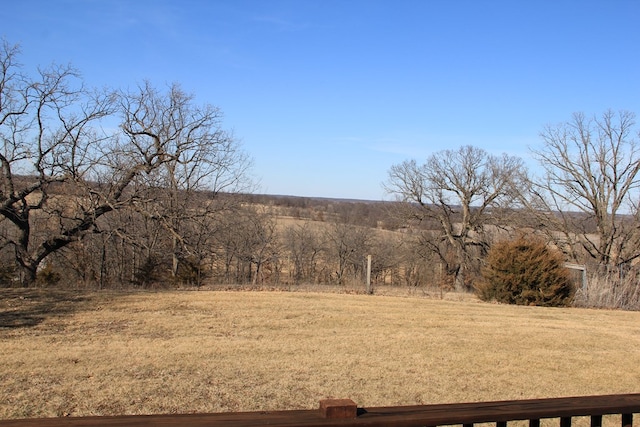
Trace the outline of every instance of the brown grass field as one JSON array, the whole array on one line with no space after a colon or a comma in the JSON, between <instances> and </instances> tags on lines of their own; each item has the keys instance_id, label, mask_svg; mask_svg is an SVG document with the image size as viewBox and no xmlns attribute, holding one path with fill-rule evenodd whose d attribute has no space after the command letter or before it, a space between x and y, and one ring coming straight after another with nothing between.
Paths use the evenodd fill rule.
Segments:
<instances>
[{"instance_id":1,"label":"brown grass field","mask_svg":"<svg viewBox=\"0 0 640 427\"><path fill-rule=\"evenodd\" d=\"M35 417L239 411L316 408L322 397L351 398L360 406L383 406L640 392L640 312L510 306L483 303L471 298L453 301L407 296L376 296L304 292L250 292L194 291L146 293L80 293L0 289L0 419Z\"/></svg>"}]
</instances>

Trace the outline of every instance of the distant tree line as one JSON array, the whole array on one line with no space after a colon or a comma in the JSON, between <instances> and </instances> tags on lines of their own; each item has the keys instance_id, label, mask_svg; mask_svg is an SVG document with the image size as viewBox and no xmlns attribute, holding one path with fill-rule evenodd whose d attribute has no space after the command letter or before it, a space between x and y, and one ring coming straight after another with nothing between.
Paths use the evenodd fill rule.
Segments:
<instances>
[{"instance_id":1,"label":"distant tree line","mask_svg":"<svg viewBox=\"0 0 640 427\"><path fill-rule=\"evenodd\" d=\"M5 286L65 286L95 288L226 285L364 284L367 255L373 255L373 283L463 291L487 290L487 265L492 247L529 234L568 262L587 266L589 287L577 289L575 301L588 305L639 307L640 213L638 131L633 113L607 111L596 118L577 113L567 122L544 128L541 148L532 152L539 165L531 172L520 157L494 154L469 145L433 153L423 162L413 159L391 166L384 186L394 201L360 201L257 195L250 177L251 160L231 133L222 128L222 112L212 105L200 105L176 83L160 90L146 81L130 90L87 89L75 68L54 65L29 76L19 63L19 48L4 41L0 47L0 285ZM516 251L527 245L505 246ZM553 256L547 265L558 265Z\"/></svg>"}]
</instances>

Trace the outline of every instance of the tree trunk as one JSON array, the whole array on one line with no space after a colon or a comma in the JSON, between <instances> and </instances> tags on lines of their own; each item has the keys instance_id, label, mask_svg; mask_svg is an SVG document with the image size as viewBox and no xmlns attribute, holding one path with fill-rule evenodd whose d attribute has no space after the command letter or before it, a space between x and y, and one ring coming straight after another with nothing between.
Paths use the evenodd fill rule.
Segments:
<instances>
[{"instance_id":1,"label":"tree trunk","mask_svg":"<svg viewBox=\"0 0 640 427\"><path fill-rule=\"evenodd\" d=\"M454 275L454 287L457 292L463 292L468 291L465 284L466 260L466 252L462 242L457 242L456 253L456 262L457 266Z\"/></svg>"},{"instance_id":2,"label":"tree trunk","mask_svg":"<svg viewBox=\"0 0 640 427\"><path fill-rule=\"evenodd\" d=\"M464 278L463 270L464 269L460 268L456 271L454 278L454 285L456 292L464 292L467 290L465 285Z\"/></svg>"},{"instance_id":3,"label":"tree trunk","mask_svg":"<svg viewBox=\"0 0 640 427\"><path fill-rule=\"evenodd\" d=\"M37 274L37 265L25 265L21 266L20 275L20 281L22 287L27 288L34 286L36 282Z\"/></svg>"},{"instance_id":4,"label":"tree trunk","mask_svg":"<svg viewBox=\"0 0 640 427\"><path fill-rule=\"evenodd\" d=\"M179 263L179 261L177 253L177 248L178 244L177 239L174 235L172 238L172 265L171 274L172 278L176 279Z\"/></svg>"}]
</instances>

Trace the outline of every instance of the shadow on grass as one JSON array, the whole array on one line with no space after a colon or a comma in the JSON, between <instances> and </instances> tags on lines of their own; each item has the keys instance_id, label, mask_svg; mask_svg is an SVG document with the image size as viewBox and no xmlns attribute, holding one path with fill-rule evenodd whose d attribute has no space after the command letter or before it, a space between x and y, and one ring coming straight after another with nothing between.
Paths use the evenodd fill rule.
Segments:
<instances>
[{"instance_id":1,"label":"shadow on grass","mask_svg":"<svg viewBox=\"0 0 640 427\"><path fill-rule=\"evenodd\" d=\"M84 292L48 289L0 289L0 329L32 327L38 325L48 318L67 315L86 307L91 299L91 294Z\"/></svg>"}]
</instances>

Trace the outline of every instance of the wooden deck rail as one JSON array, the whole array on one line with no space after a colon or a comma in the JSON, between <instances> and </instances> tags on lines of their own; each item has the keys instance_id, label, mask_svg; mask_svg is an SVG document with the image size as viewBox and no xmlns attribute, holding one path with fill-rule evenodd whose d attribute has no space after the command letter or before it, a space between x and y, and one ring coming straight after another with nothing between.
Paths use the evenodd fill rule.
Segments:
<instances>
[{"instance_id":1,"label":"wooden deck rail","mask_svg":"<svg viewBox=\"0 0 640 427\"><path fill-rule=\"evenodd\" d=\"M541 419L558 418L560 427L571 427L572 417L590 416L591 427L601 427L603 415L617 414L621 416L621 427L632 427L633 413L640 413L640 394L611 395L491 402L367 408L357 408L355 403L347 399L331 399L321 401L319 410L305 410L203 414L124 416L1 420L0 427L51 427L55 426L86 427L97 426L101 427L152 426L175 427L179 426L202 427L228 426L233 427L265 426L286 427L367 426L371 427L394 426L399 427L459 425L471 427L476 423L496 423L496 427L506 427L509 421L528 420L530 427L539 427Z\"/></svg>"}]
</instances>

